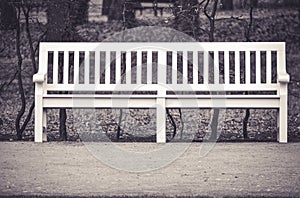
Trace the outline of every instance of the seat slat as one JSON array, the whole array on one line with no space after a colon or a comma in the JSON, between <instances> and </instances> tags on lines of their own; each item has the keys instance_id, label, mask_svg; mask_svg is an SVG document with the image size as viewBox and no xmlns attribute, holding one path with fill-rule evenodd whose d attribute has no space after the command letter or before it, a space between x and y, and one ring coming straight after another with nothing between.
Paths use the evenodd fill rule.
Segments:
<instances>
[{"instance_id":1,"label":"seat slat","mask_svg":"<svg viewBox=\"0 0 300 198\"><path fill-rule=\"evenodd\" d=\"M272 99L276 99L280 97L277 95L163 95L166 99L170 98L175 99L175 98L182 99L196 99L201 98L218 99L228 99L232 98L237 99L247 99L245 98L254 99L258 99L260 98L265 99L269 98ZM157 94L141 95L129 95L131 94L126 95L122 94L123 95L111 94L102 94L104 95L98 94L75 94L71 95L65 94L45 94L44 97L47 98L75 98L73 99L80 98L129 98L157 98Z\"/></svg>"}]
</instances>

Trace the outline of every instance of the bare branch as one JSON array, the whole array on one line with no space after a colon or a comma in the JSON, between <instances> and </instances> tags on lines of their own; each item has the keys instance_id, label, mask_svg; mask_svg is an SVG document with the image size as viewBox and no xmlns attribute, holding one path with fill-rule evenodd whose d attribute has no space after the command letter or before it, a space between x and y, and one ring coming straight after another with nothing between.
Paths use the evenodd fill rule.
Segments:
<instances>
[{"instance_id":1,"label":"bare branch","mask_svg":"<svg viewBox=\"0 0 300 198\"><path fill-rule=\"evenodd\" d=\"M167 109L166 107L166 111L167 115L169 118L173 127L173 138L176 136L177 132L177 128L175 120L174 120L172 115L171 114L168 107Z\"/></svg>"},{"instance_id":2,"label":"bare branch","mask_svg":"<svg viewBox=\"0 0 300 198\"><path fill-rule=\"evenodd\" d=\"M18 71L16 71L7 84L6 82L1 85L0 88L0 95L1 97L1 92L6 90L4 90L5 86L6 88L7 89L13 81L13 79L14 81L17 75Z\"/></svg>"},{"instance_id":3,"label":"bare branch","mask_svg":"<svg viewBox=\"0 0 300 198\"><path fill-rule=\"evenodd\" d=\"M207 0L205 6L204 5L204 10L203 11L206 17L210 20L210 17L208 13L207 8L210 2L210 0Z\"/></svg>"}]
</instances>

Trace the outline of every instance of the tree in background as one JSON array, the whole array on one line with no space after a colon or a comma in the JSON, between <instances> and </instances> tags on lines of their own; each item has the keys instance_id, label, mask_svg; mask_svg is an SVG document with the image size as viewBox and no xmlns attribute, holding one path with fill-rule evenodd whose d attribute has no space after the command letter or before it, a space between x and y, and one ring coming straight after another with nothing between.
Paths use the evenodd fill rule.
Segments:
<instances>
[{"instance_id":1,"label":"tree in background","mask_svg":"<svg viewBox=\"0 0 300 198\"><path fill-rule=\"evenodd\" d=\"M176 0L174 3L173 13L175 17L175 26L178 30L196 38L196 35L199 35L198 28L200 24L199 18L199 14L198 1L196 0L185 0L187 1L181 0Z\"/></svg>"},{"instance_id":2,"label":"tree in background","mask_svg":"<svg viewBox=\"0 0 300 198\"><path fill-rule=\"evenodd\" d=\"M79 25L80 25L84 24L88 22L88 16L89 0L69 0L70 2L70 19L74 26Z\"/></svg>"},{"instance_id":3,"label":"tree in background","mask_svg":"<svg viewBox=\"0 0 300 198\"><path fill-rule=\"evenodd\" d=\"M108 21L116 20L121 21L123 21L124 28L131 28L136 26L135 13L135 9L137 5L137 1L135 0L104 0L103 3L102 14L108 16Z\"/></svg>"},{"instance_id":4,"label":"tree in background","mask_svg":"<svg viewBox=\"0 0 300 198\"><path fill-rule=\"evenodd\" d=\"M0 29L5 30L12 29L16 29L17 23L17 14L14 6L7 0L1 0L0 3Z\"/></svg>"},{"instance_id":5,"label":"tree in background","mask_svg":"<svg viewBox=\"0 0 300 198\"><path fill-rule=\"evenodd\" d=\"M27 108L27 103L28 103L26 95L26 91L24 90L23 77L23 72L24 68L23 61L25 55L22 56L23 51L21 42L26 40L22 40L21 23L21 13L25 19L25 29L27 41L27 46L29 49L29 55L27 54L30 57L32 66L32 75L37 72L36 53L38 46L39 41L43 38L44 34L40 35L40 38L36 42L36 44L34 44L31 33L29 21L30 19L30 12L36 5L33 0L26 1L13 1L9 4L14 7L14 12L16 15L16 26L15 24L16 33L15 40L16 48L15 46L17 59L16 76L18 84L18 91L20 96L21 102L21 107L18 112L15 121L15 127L17 134L17 140L21 140L26 127L30 120L33 112L34 106L34 100L28 110L27 114L25 113Z\"/></svg>"},{"instance_id":6,"label":"tree in background","mask_svg":"<svg viewBox=\"0 0 300 198\"><path fill-rule=\"evenodd\" d=\"M81 40L77 35L75 29L75 25L80 24L85 21L77 20L76 13L81 13L81 10L83 10L84 15L87 15L87 5L86 5L88 1L84 0L49 0L47 6L47 32L46 41L58 42L79 41ZM67 133L66 122L67 116L66 109L61 108L59 114L60 125L59 129L60 135L60 139L64 141L67 140ZM59 81L62 81L62 76L63 68L59 66ZM83 16L84 20L86 20L87 16Z\"/></svg>"},{"instance_id":7,"label":"tree in background","mask_svg":"<svg viewBox=\"0 0 300 198\"><path fill-rule=\"evenodd\" d=\"M221 0L221 9L226 10L233 10L233 0Z\"/></svg>"},{"instance_id":8,"label":"tree in background","mask_svg":"<svg viewBox=\"0 0 300 198\"><path fill-rule=\"evenodd\" d=\"M123 11L123 7L124 7L125 0L110 0L110 2L108 10L108 19L109 21L114 20L123 20L123 14L122 16Z\"/></svg>"}]
</instances>

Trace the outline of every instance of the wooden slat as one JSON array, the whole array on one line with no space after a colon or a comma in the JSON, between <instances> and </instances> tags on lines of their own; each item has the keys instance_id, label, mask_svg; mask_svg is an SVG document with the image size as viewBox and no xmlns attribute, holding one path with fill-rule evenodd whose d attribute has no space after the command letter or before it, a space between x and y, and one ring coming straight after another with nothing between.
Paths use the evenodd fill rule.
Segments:
<instances>
[{"instance_id":1,"label":"wooden slat","mask_svg":"<svg viewBox=\"0 0 300 198\"><path fill-rule=\"evenodd\" d=\"M219 51L214 51L214 84L219 84L219 80L220 78L219 73L220 75L219 70Z\"/></svg>"},{"instance_id":2,"label":"wooden slat","mask_svg":"<svg viewBox=\"0 0 300 198\"><path fill-rule=\"evenodd\" d=\"M85 51L85 55L84 58L85 56L84 63L84 84L89 84L90 68L90 53L89 51Z\"/></svg>"},{"instance_id":3,"label":"wooden slat","mask_svg":"<svg viewBox=\"0 0 300 198\"><path fill-rule=\"evenodd\" d=\"M131 84L131 51L127 51L126 54L126 84Z\"/></svg>"},{"instance_id":4,"label":"wooden slat","mask_svg":"<svg viewBox=\"0 0 300 198\"><path fill-rule=\"evenodd\" d=\"M136 78L137 76L136 82L137 84L141 84L142 82L142 51L137 51L137 65L136 63L137 69L136 67L137 71Z\"/></svg>"},{"instance_id":5,"label":"wooden slat","mask_svg":"<svg viewBox=\"0 0 300 198\"><path fill-rule=\"evenodd\" d=\"M245 79L246 77L245 82L246 84L250 84L251 82L251 64L250 55L250 51L245 51L245 68L246 66L245 70L246 74L245 72Z\"/></svg>"},{"instance_id":6,"label":"wooden slat","mask_svg":"<svg viewBox=\"0 0 300 198\"><path fill-rule=\"evenodd\" d=\"M116 69L115 67L116 71L116 84L121 84L121 51L116 51Z\"/></svg>"},{"instance_id":7,"label":"wooden slat","mask_svg":"<svg viewBox=\"0 0 300 198\"><path fill-rule=\"evenodd\" d=\"M271 84L272 80L272 64L271 51L267 51L266 54L266 82L267 84Z\"/></svg>"},{"instance_id":8,"label":"wooden slat","mask_svg":"<svg viewBox=\"0 0 300 198\"><path fill-rule=\"evenodd\" d=\"M199 69L198 60L198 51L193 51L193 62L192 60L193 64L193 84L198 84L198 67Z\"/></svg>"},{"instance_id":9,"label":"wooden slat","mask_svg":"<svg viewBox=\"0 0 300 198\"><path fill-rule=\"evenodd\" d=\"M53 54L53 84L58 84L58 51L54 51Z\"/></svg>"},{"instance_id":10,"label":"wooden slat","mask_svg":"<svg viewBox=\"0 0 300 198\"><path fill-rule=\"evenodd\" d=\"M203 71L203 78L204 84L208 84L209 80L209 68L208 70L209 64L209 55L208 51L204 51L203 56L204 60Z\"/></svg>"},{"instance_id":11,"label":"wooden slat","mask_svg":"<svg viewBox=\"0 0 300 198\"><path fill-rule=\"evenodd\" d=\"M165 51L158 51L158 69L157 67L158 78L157 80L158 84L166 84L167 74L167 52Z\"/></svg>"},{"instance_id":12,"label":"wooden slat","mask_svg":"<svg viewBox=\"0 0 300 198\"><path fill-rule=\"evenodd\" d=\"M239 51L235 51L235 84L240 84L240 53Z\"/></svg>"},{"instance_id":13,"label":"wooden slat","mask_svg":"<svg viewBox=\"0 0 300 198\"><path fill-rule=\"evenodd\" d=\"M152 51L147 51L147 84L152 84L152 64L153 66L152 61Z\"/></svg>"},{"instance_id":14,"label":"wooden slat","mask_svg":"<svg viewBox=\"0 0 300 198\"><path fill-rule=\"evenodd\" d=\"M244 84L229 84L223 85L221 84L217 85L213 85L207 86L206 84L202 84L194 85L192 84L188 86L181 84L173 84L168 85L168 90L173 91L275 91L279 89L279 84L268 84L270 85L262 84L252 84L248 85ZM55 85L51 84L47 84L45 87L46 90L53 91L67 91L71 90L76 91L82 91L80 90L87 91L132 91L133 89L136 91L156 91L161 89L161 85L155 84L150 84L146 86L141 86L140 89L135 85L127 85L123 84L119 85L112 84L108 84L104 86L101 84L94 85L94 84L87 85L81 84L77 85L71 84L63 85L65 84L59 84Z\"/></svg>"},{"instance_id":15,"label":"wooden slat","mask_svg":"<svg viewBox=\"0 0 300 198\"><path fill-rule=\"evenodd\" d=\"M182 55L182 59L183 65L182 63L183 69L183 75L182 73L183 77L183 84L188 84L188 55L187 51L183 51Z\"/></svg>"},{"instance_id":16,"label":"wooden slat","mask_svg":"<svg viewBox=\"0 0 300 198\"><path fill-rule=\"evenodd\" d=\"M95 51L95 84L99 84L100 82L100 51Z\"/></svg>"},{"instance_id":17,"label":"wooden slat","mask_svg":"<svg viewBox=\"0 0 300 198\"><path fill-rule=\"evenodd\" d=\"M175 51L173 51L172 56L172 84L177 84L177 52Z\"/></svg>"},{"instance_id":18,"label":"wooden slat","mask_svg":"<svg viewBox=\"0 0 300 198\"><path fill-rule=\"evenodd\" d=\"M230 76L229 57L230 59L229 55L229 51L224 51L224 74L225 84L229 84L230 82Z\"/></svg>"},{"instance_id":19,"label":"wooden slat","mask_svg":"<svg viewBox=\"0 0 300 198\"><path fill-rule=\"evenodd\" d=\"M68 84L69 72L69 51L64 51L64 64L63 68L64 66L63 73L63 84Z\"/></svg>"},{"instance_id":20,"label":"wooden slat","mask_svg":"<svg viewBox=\"0 0 300 198\"><path fill-rule=\"evenodd\" d=\"M110 84L110 62L111 64L110 59L110 51L106 51L105 56L105 84Z\"/></svg>"},{"instance_id":21,"label":"wooden slat","mask_svg":"<svg viewBox=\"0 0 300 198\"><path fill-rule=\"evenodd\" d=\"M51 98L75 98L73 99L80 98L130 98L141 99L158 98L156 94L139 95L141 94L136 95L128 94L122 94L118 95L112 94L102 94L104 95L98 94L73 94L75 95L67 94L48 94L48 95L44 97ZM214 99L242 99L249 98L253 99L274 98L278 98L277 99L281 96L277 95L165 95L164 97L167 99L177 99L175 98L182 99L193 99L208 98L213 100Z\"/></svg>"},{"instance_id":22,"label":"wooden slat","mask_svg":"<svg viewBox=\"0 0 300 198\"><path fill-rule=\"evenodd\" d=\"M261 83L261 51L256 51L256 56L255 54L256 58L256 62L255 60L256 64L256 82L254 83L259 84Z\"/></svg>"},{"instance_id":23,"label":"wooden slat","mask_svg":"<svg viewBox=\"0 0 300 198\"><path fill-rule=\"evenodd\" d=\"M284 42L256 42L255 44L251 42L245 43L247 42L231 42L227 43L221 42L200 42L202 43L194 42L175 42L169 43L171 42L162 43L156 42L147 43L141 47L141 43L137 42L128 43L128 42L121 43L119 42L115 43L111 42L93 43L70 42L68 43L64 42L63 44L57 42L49 43L45 43L43 42L39 45L50 50L48 51L63 51L71 49L74 51L78 50L87 51L85 50L94 51L98 51L104 49L108 51L113 51L119 49L125 51L138 48L145 51L147 49L152 48L162 49L166 49L174 51L196 51L201 49L207 51L214 51L216 48L220 51L255 51L259 48L261 51L265 51L269 50L272 51L276 51L281 48L284 44Z\"/></svg>"},{"instance_id":24,"label":"wooden slat","mask_svg":"<svg viewBox=\"0 0 300 198\"><path fill-rule=\"evenodd\" d=\"M79 84L79 51L75 51L74 54L74 84Z\"/></svg>"}]
</instances>

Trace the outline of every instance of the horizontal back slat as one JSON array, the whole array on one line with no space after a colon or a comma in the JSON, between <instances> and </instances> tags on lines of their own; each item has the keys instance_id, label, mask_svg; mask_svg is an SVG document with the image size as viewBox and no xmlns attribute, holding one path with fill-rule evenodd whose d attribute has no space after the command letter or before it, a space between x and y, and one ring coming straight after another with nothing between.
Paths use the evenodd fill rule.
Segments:
<instances>
[{"instance_id":1,"label":"horizontal back slat","mask_svg":"<svg viewBox=\"0 0 300 198\"><path fill-rule=\"evenodd\" d=\"M63 51L67 50L78 51L104 51L102 50L109 51L121 50L123 51L132 50L155 49L167 50L182 51L197 51L195 50L204 51L215 51L216 49L220 51L254 51L258 50L265 51L278 51L284 50L285 42L222 42L212 42L214 43L206 42L186 42L182 43L174 42L170 43L166 42L153 42L145 43L127 42L119 43L105 42L99 43L71 42L65 42L61 43L53 42L40 42L40 49L54 51Z\"/></svg>"},{"instance_id":2,"label":"horizontal back slat","mask_svg":"<svg viewBox=\"0 0 300 198\"><path fill-rule=\"evenodd\" d=\"M274 91L278 90L279 86L280 85L274 84L267 86L262 84L258 85L254 84L248 85L245 84L241 86L242 85L227 84L229 85L207 85L201 84L197 85L193 84L187 85L181 84L173 85L175 84L170 84L167 86L156 84L134 85L134 84L129 85L125 84L115 84L105 85L101 84L93 85L77 84L79 85L70 84L66 85L60 84L49 84L45 86L45 90L52 91L74 91L72 90L81 91L137 91L155 91L168 88L166 90L175 91L218 91L222 92L223 91L258 91L256 90L263 91Z\"/></svg>"}]
</instances>

